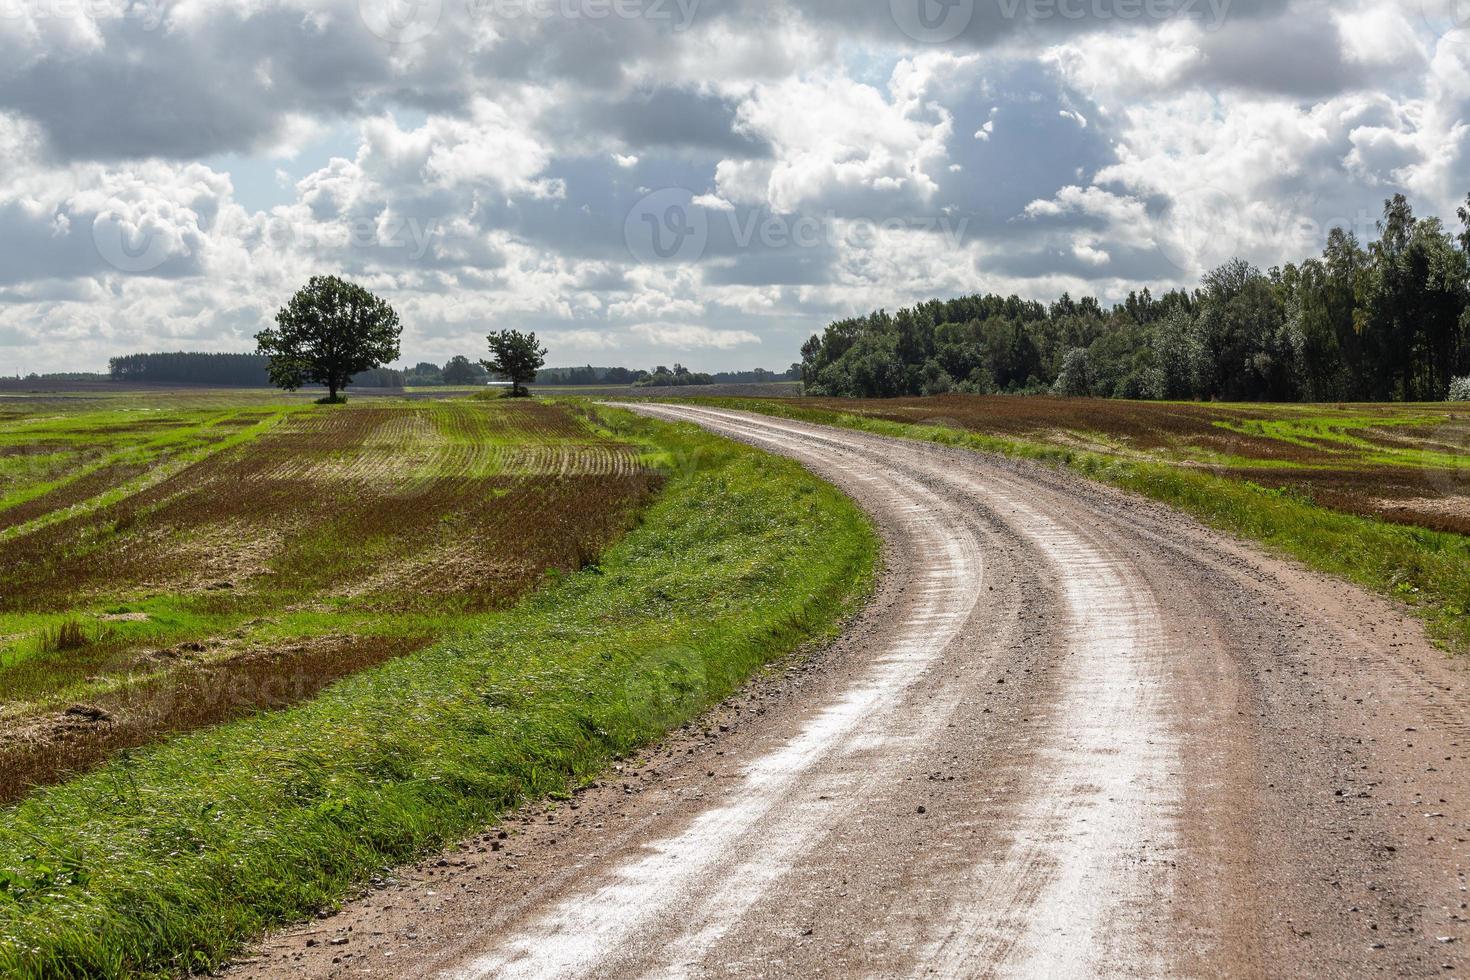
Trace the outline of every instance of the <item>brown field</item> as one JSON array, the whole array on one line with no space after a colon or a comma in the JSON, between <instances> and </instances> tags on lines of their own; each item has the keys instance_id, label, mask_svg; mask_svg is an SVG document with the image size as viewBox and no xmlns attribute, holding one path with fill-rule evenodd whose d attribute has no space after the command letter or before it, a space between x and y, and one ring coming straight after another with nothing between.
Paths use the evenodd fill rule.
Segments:
<instances>
[{"instance_id":1,"label":"brown field","mask_svg":"<svg viewBox=\"0 0 1470 980\"><path fill-rule=\"evenodd\" d=\"M124 480L106 466L0 512L0 526L19 530L0 538L0 802L150 740L306 698L340 677L415 649L520 599L551 571L581 569L631 525L662 481L639 461L644 448L603 438L580 411L560 404L463 401L380 403L295 411L270 429L114 499L97 498L149 469L142 460ZM99 444L138 430L110 422L99 427ZM77 511L46 521L47 504Z\"/></svg>"},{"instance_id":2,"label":"brown field","mask_svg":"<svg viewBox=\"0 0 1470 980\"><path fill-rule=\"evenodd\" d=\"M998 437L1199 468L1305 498L1328 507L1394 522L1470 535L1470 405L1263 405L1137 402L1039 397L953 395L889 400L810 399L768 402L812 417L812 413L839 413L906 424L946 426Z\"/></svg>"}]
</instances>

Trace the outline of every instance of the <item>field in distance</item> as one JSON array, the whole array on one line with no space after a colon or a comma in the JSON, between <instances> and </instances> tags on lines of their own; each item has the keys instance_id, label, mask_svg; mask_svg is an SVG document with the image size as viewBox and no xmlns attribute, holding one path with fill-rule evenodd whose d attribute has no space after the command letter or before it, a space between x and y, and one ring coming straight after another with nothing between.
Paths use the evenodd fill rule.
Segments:
<instances>
[{"instance_id":1,"label":"field in distance","mask_svg":"<svg viewBox=\"0 0 1470 980\"><path fill-rule=\"evenodd\" d=\"M1470 405L1454 403L1329 405L1173 403L1040 397L952 395L935 397L870 400L814 398L771 403L771 408L818 421L847 416L919 427L947 427L978 435L1132 461L1159 463L1242 481L1344 512L1459 534L1470 534Z\"/></svg>"},{"instance_id":2,"label":"field in distance","mask_svg":"<svg viewBox=\"0 0 1470 980\"><path fill-rule=\"evenodd\" d=\"M647 398L718 397L784 398L801 396L801 383L794 381L754 383L730 383L694 386L642 386L622 385L600 386L562 386L533 384L529 388L536 394L545 396L558 395L577 395L589 397Z\"/></svg>"},{"instance_id":3,"label":"field in distance","mask_svg":"<svg viewBox=\"0 0 1470 980\"><path fill-rule=\"evenodd\" d=\"M1405 601L1420 611L1434 636L1452 649L1470 652L1470 407L1462 403L1356 404L1170 403L1040 397L952 395L888 400L808 399L693 399L697 402L948 444L1067 466L1085 475L1175 506L1226 532L1263 543L1310 566Z\"/></svg>"},{"instance_id":4,"label":"field in distance","mask_svg":"<svg viewBox=\"0 0 1470 980\"><path fill-rule=\"evenodd\" d=\"M186 394L13 397L0 403L0 804L137 745L255 711L300 702L343 676L410 652L517 600L553 573L580 569L633 524L664 478L640 461L647 448L611 436L590 413L571 405L460 398L452 401L360 400L340 409L256 393L197 392Z\"/></svg>"}]
</instances>

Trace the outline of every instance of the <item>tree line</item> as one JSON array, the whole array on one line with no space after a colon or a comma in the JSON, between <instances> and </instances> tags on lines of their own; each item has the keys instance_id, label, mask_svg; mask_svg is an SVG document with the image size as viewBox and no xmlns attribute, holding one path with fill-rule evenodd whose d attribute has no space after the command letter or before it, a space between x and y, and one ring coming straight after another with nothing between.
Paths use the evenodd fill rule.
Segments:
<instances>
[{"instance_id":1,"label":"tree line","mask_svg":"<svg viewBox=\"0 0 1470 980\"><path fill-rule=\"evenodd\" d=\"M109 360L109 375L112 380L135 383L181 383L256 387L269 385L268 358L260 355L239 353L169 352L165 353L139 353L114 357Z\"/></svg>"},{"instance_id":2,"label":"tree line","mask_svg":"<svg viewBox=\"0 0 1470 980\"><path fill-rule=\"evenodd\" d=\"M130 354L109 359L109 377L115 381L145 384L193 384L235 387L270 387L269 354L177 352ZM800 375L799 364L780 374L762 369L711 374L695 373L675 363L673 370L662 365L651 371L614 367L541 368L534 377L537 384L559 386L647 386L651 387L768 382L798 379ZM484 385L492 376L484 364L458 354L442 365L423 361L406 368L376 367L352 375L350 383L356 387L383 388Z\"/></svg>"},{"instance_id":3,"label":"tree line","mask_svg":"<svg viewBox=\"0 0 1470 980\"><path fill-rule=\"evenodd\" d=\"M614 386L631 385L646 377L649 372L621 367L596 367L589 365L582 367L544 368L538 372L537 382L544 385L567 386Z\"/></svg>"},{"instance_id":4,"label":"tree line","mask_svg":"<svg viewBox=\"0 0 1470 980\"><path fill-rule=\"evenodd\" d=\"M269 373L270 356L260 354L188 352L130 354L111 358L107 377L114 381L144 384L193 384L229 387L264 387L272 385ZM409 386L461 385L484 384L490 376L483 366L462 355L456 355L443 365L422 362L403 370L386 367L373 368L351 375L351 385L372 388L397 388Z\"/></svg>"},{"instance_id":5,"label":"tree line","mask_svg":"<svg viewBox=\"0 0 1470 980\"><path fill-rule=\"evenodd\" d=\"M1403 194L1386 201L1377 240L1365 246L1343 229L1333 229L1321 256L1263 271L1238 258L1210 272L1198 288L1153 296L1147 288L1130 293L1125 301L1106 309L1096 298L1063 296L1049 304L990 294L931 301L890 314L883 310L833 323L802 345L801 377L806 395L885 397L962 392L1008 392L1151 399L1430 401L1464 390L1456 380L1470 373L1470 197L1457 213L1464 229L1453 235L1438 218L1417 218Z\"/></svg>"},{"instance_id":6,"label":"tree line","mask_svg":"<svg viewBox=\"0 0 1470 980\"><path fill-rule=\"evenodd\" d=\"M691 371L678 363L671 368L657 365L652 371L622 367L595 367L590 365L583 367L543 368L537 375L537 384L556 386L628 386L663 387L697 385L767 383L798 380L800 376L800 364L794 364L785 372L779 373L759 368L750 370L707 373Z\"/></svg>"}]
</instances>

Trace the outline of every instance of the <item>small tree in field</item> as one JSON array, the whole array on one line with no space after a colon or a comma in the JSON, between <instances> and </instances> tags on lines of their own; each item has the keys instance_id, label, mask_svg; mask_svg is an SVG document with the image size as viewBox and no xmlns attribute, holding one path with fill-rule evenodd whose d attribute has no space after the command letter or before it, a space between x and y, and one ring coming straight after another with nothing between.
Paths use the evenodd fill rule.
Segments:
<instances>
[{"instance_id":1,"label":"small tree in field","mask_svg":"<svg viewBox=\"0 0 1470 980\"><path fill-rule=\"evenodd\" d=\"M399 356L400 320L391 306L362 287L333 276L315 276L276 314L277 327L256 334L258 353L270 356L268 372L273 385L293 391L310 381L327 385L330 401L334 403L354 375L383 366Z\"/></svg>"},{"instance_id":2,"label":"small tree in field","mask_svg":"<svg viewBox=\"0 0 1470 980\"><path fill-rule=\"evenodd\" d=\"M502 330L487 337L492 356L490 360L481 361L487 370L512 382L512 397L522 397L529 394L523 386L535 380L537 372L543 365L547 349L539 346L535 333L523 334L515 330Z\"/></svg>"}]
</instances>

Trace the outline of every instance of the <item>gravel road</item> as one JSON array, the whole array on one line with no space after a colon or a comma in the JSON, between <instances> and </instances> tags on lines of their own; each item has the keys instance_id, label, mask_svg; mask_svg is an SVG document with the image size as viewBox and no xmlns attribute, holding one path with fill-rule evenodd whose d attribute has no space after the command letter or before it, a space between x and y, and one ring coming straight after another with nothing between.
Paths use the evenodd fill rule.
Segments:
<instances>
[{"instance_id":1,"label":"gravel road","mask_svg":"<svg viewBox=\"0 0 1470 980\"><path fill-rule=\"evenodd\" d=\"M1470 831L1470 680L1391 604L1223 537L1172 511L1049 469L926 444L720 410L648 404L637 411L686 420L798 460L853 495L885 537L885 571L876 600L830 648L780 669L557 811L527 810L508 825L396 875L340 913L275 936L228 972L235 976L652 977L1269 976L1460 975L1470 962L1465 853Z\"/></svg>"}]
</instances>

